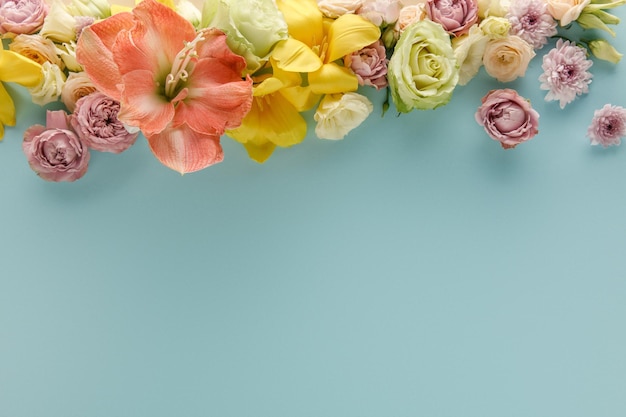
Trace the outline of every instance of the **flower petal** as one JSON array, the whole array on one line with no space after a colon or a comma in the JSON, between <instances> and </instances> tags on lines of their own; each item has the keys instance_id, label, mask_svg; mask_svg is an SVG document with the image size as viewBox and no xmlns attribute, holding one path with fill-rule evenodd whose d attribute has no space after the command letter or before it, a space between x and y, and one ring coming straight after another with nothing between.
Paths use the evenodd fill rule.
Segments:
<instances>
[{"instance_id":1,"label":"flower petal","mask_svg":"<svg viewBox=\"0 0 626 417\"><path fill-rule=\"evenodd\" d=\"M97 88L102 92L116 100L120 101L120 93L117 86L122 78L118 67L114 60L112 49L116 39L119 33L129 30L133 25L134 20L132 14L128 13L120 13L84 28L79 38L76 50L77 61L83 66L84 70Z\"/></svg>"},{"instance_id":2,"label":"flower petal","mask_svg":"<svg viewBox=\"0 0 626 417\"><path fill-rule=\"evenodd\" d=\"M15 112L14 102L2 83L0 83L0 126L5 125L14 126L16 121L15 118L16 115ZM0 139L3 137L0 135Z\"/></svg>"},{"instance_id":3,"label":"flower petal","mask_svg":"<svg viewBox=\"0 0 626 417\"><path fill-rule=\"evenodd\" d=\"M333 63L323 65L318 71L309 74L309 84L312 91L317 94L333 94L352 91L356 91L358 88L358 80L355 74L349 69Z\"/></svg>"},{"instance_id":4,"label":"flower petal","mask_svg":"<svg viewBox=\"0 0 626 417\"><path fill-rule=\"evenodd\" d=\"M302 42L291 38L286 40L278 42L272 53L272 59L276 67L285 71L294 72L301 72L305 73L314 71L320 68L323 63L317 54L314 53L309 46Z\"/></svg>"},{"instance_id":5,"label":"flower petal","mask_svg":"<svg viewBox=\"0 0 626 417\"><path fill-rule=\"evenodd\" d=\"M124 86L122 91L121 106L118 116L119 120L131 126L139 127L145 135L152 135L158 133L164 130L172 120L175 112L174 105L166 100L161 96L155 93L155 85L150 71L142 70L138 70L127 74L123 77Z\"/></svg>"},{"instance_id":6,"label":"flower petal","mask_svg":"<svg viewBox=\"0 0 626 417\"><path fill-rule=\"evenodd\" d=\"M257 145L252 143L246 143L243 145L251 159L259 163L264 163L272 154L276 146L272 142L267 142L261 145Z\"/></svg>"},{"instance_id":7,"label":"flower petal","mask_svg":"<svg viewBox=\"0 0 626 417\"><path fill-rule=\"evenodd\" d=\"M17 83L26 87L35 87L41 82L43 77L41 65L32 60L12 51L4 50L0 50L0 81Z\"/></svg>"},{"instance_id":8,"label":"flower petal","mask_svg":"<svg viewBox=\"0 0 626 417\"><path fill-rule=\"evenodd\" d=\"M324 36L323 27L323 16L317 5L316 0L276 0L276 4L283 15L288 26L289 34L294 38L304 43L310 47L321 44Z\"/></svg>"},{"instance_id":9,"label":"flower petal","mask_svg":"<svg viewBox=\"0 0 626 417\"><path fill-rule=\"evenodd\" d=\"M219 162L223 161L223 153L218 136L204 135L196 132L185 125L175 128L167 129L158 134L147 136L148 143L153 153L158 160L166 166L183 174L197 171Z\"/></svg>"},{"instance_id":10,"label":"flower petal","mask_svg":"<svg viewBox=\"0 0 626 417\"><path fill-rule=\"evenodd\" d=\"M380 37L380 30L376 25L357 15L351 14L345 14L336 19L331 25L329 31L329 45L326 57L324 62L329 63L360 50L365 47L377 41Z\"/></svg>"}]
</instances>

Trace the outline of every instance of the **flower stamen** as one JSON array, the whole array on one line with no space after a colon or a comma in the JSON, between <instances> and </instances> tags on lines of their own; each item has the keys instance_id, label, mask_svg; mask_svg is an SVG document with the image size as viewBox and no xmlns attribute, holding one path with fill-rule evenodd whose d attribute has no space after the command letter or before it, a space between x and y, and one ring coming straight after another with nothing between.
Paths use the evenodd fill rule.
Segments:
<instances>
[{"instance_id":1,"label":"flower stamen","mask_svg":"<svg viewBox=\"0 0 626 417\"><path fill-rule=\"evenodd\" d=\"M205 40L205 34L206 30L201 30L192 41L184 43L184 46L175 57L170 73L166 76L165 83L165 96L171 99L175 97L180 84L187 82L190 74L189 65L193 62L197 60L199 56L196 50L198 43Z\"/></svg>"}]
</instances>

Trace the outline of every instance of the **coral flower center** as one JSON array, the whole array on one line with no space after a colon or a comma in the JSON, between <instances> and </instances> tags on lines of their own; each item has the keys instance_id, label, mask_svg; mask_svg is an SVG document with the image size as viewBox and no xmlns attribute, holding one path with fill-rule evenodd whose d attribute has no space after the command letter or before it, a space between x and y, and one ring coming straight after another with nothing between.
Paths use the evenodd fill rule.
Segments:
<instances>
[{"instance_id":1,"label":"coral flower center","mask_svg":"<svg viewBox=\"0 0 626 417\"><path fill-rule=\"evenodd\" d=\"M178 53L174 59L170 73L166 76L165 83L165 96L172 101L178 94L180 89L188 79L193 69L193 64L198 60L198 55L196 50L198 43L205 40L205 31L200 31L194 39L190 42L185 42L184 46Z\"/></svg>"}]
</instances>

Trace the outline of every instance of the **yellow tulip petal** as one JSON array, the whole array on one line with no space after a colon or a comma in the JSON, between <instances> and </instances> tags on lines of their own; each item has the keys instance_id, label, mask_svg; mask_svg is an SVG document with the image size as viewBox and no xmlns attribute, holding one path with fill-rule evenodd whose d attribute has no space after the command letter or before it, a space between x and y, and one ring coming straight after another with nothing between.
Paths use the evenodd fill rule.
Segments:
<instances>
[{"instance_id":1,"label":"yellow tulip petal","mask_svg":"<svg viewBox=\"0 0 626 417\"><path fill-rule=\"evenodd\" d=\"M4 82L13 82L26 87L34 87L40 84L43 78L43 75L41 65L32 60L12 51L6 50L0 50L0 80Z\"/></svg>"},{"instance_id":2,"label":"yellow tulip petal","mask_svg":"<svg viewBox=\"0 0 626 417\"><path fill-rule=\"evenodd\" d=\"M324 35L323 28L323 16L317 5L316 0L277 0L276 2L279 9L282 12L289 29L289 34L294 38L304 43L310 47L321 44Z\"/></svg>"},{"instance_id":3,"label":"yellow tulip petal","mask_svg":"<svg viewBox=\"0 0 626 417\"><path fill-rule=\"evenodd\" d=\"M380 29L372 23L357 15L351 14L345 14L336 19L331 25L329 31L329 45L326 57L324 61L326 63L332 62L343 57L359 50L377 41L380 37Z\"/></svg>"},{"instance_id":4,"label":"yellow tulip petal","mask_svg":"<svg viewBox=\"0 0 626 417\"><path fill-rule=\"evenodd\" d=\"M272 154L276 146L272 142L267 142L261 145L257 145L252 143L245 143L244 146L247 152L249 157L253 160L259 163L264 163Z\"/></svg>"},{"instance_id":5,"label":"yellow tulip petal","mask_svg":"<svg viewBox=\"0 0 626 417\"><path fill-rule=\"evenodd\" d=\"M358 88L358 80L355 74L350 69L331 63L323 66L317 71L309 74L308 77L310 87L313 92L319 94L334 94L352 91L356 91Z\"/></svg>"},{"instance_id":6,"label":"yellow tulip petal","mask_svg":"<svg viewBox=\"0 0 626 417\"><path fill-rule=\"evenodd\" d=\"M6 90L0 82L0 140L2 140L4 133L4 125L15 126L15 110L13 101L11 97Z\"/></svg>"},{"instance_id":7,"label":"yellow tulip petal","mask_svg":"<svg viewBox=\"0 0 626 417\"><path fill-rule=\"evenodd\" d=\"M290 38L279 42L275 47L272 53L272 57L276 67L285 71L296 72L308 72L315 71L320 68L323 64L320 58L304 43L295 39Z\"/></svg>"}]
</instances>

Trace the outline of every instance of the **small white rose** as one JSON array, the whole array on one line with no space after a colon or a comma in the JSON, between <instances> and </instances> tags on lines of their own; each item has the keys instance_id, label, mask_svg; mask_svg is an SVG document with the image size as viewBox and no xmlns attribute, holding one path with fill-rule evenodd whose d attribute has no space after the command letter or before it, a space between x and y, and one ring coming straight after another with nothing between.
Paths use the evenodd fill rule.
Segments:
<instances>
[{"instance_id":1,"label":"small white rose","mask_svg":"<svg viewBox=\"0 0 626 417\"><path fill-rule=\"evenodd\" d=\"M373 110L373 105L365 96L352 92L347 93L327 95L322 99L314 116L314 119L317 123L315 130L318 137L322 139L338 140L343 138L352 130L361 124L369 115Z\"/></svg>"}]
</instances>

